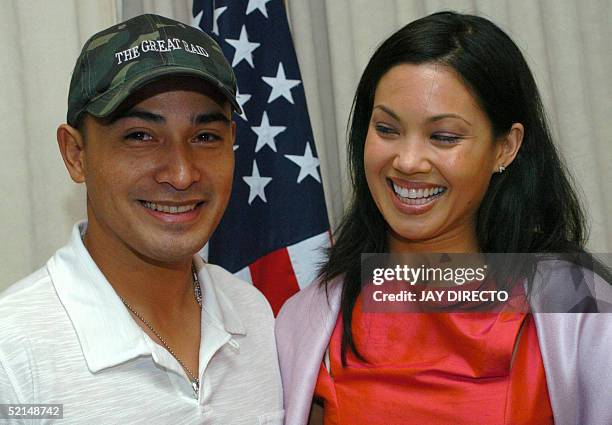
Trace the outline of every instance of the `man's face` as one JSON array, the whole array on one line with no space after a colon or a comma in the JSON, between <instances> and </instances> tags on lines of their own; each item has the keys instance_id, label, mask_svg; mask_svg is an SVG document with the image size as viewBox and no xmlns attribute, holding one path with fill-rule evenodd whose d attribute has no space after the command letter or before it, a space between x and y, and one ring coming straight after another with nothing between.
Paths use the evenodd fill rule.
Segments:
<instances>
[{"instance_id":1,"label":"man's face","mask_svg":"<svg viewBox=\"0 0 612 425\"><path fill-rule=\"evenodd\" d=\"M163 263L175 263L189 259L207 242L220 220L230 197L234 165L233 145L236 125L231 120L231 110L228 102L223 102L200 82L189 79L166 79L152 84L131 98L121 112L109 122L86 116L83 129L86 139L83 154L84 181L87 187L88 228L86 243L119 255L126 248L145 260Z\"/></svg>"}]
</instances>

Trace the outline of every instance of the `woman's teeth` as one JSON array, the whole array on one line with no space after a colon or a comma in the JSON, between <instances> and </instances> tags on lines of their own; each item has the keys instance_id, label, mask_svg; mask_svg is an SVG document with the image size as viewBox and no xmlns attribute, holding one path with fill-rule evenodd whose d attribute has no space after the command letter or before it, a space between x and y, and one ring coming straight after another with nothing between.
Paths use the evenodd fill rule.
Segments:
<instances>
[{"instance_id":1,"label":"woman's teeth","mask_svg":"<svg viewBox=\"0 0 612 425\"><path fill-rule=\"evenodd\" d=\"M197 204L193 204L178 206L174 206L158 204L151 202L143 202L144 206L149 209L166 213L175 214L183 213L192 210L196 208Z\"/></svg>"},{"instance_id":2,"label":"woman's teeth","mask_svg":"<svg viewBox=\"0 0 612 425\"><path fill-rule=\"evenodd\" d=\"M443 193L446 189L446 188L442 186L424 189L406 188L397 185L393 182L393 189L395 193L398 197L412 200L419 199L427 200L426 198L432 197L432 196Z\"/></svg>"}]
</instances>

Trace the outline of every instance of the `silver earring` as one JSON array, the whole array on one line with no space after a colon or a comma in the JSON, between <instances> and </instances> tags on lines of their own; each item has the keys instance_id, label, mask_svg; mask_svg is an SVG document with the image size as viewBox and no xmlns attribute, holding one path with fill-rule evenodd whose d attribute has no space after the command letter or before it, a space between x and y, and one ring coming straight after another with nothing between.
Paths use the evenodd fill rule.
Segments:
<instances>
[{"instance_id":1,"label":"silver earring","mask_svg":"<svg viewBox=\"0 0 612 425\"><path fill-rule=\"evenodd\" d=\"M500 174L504 172L505 170L507 168L502 165L500 165L499 168L499 172Z\"/></svg>"}]
</instances>

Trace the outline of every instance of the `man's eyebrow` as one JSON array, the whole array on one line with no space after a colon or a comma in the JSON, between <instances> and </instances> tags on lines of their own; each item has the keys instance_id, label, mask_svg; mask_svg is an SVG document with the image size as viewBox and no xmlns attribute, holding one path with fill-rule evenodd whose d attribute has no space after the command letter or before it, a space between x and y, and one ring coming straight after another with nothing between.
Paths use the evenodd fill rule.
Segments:
<instances>
[{"instance_id":1,"label":"man's eyebrow","mask_svg":"<svg viewBox=\"0 0 612 425\"><path fill-rule=\"evenodd\" d=\"M219 112L214 112L212 113L205 113L194 116L191 118L192 124L207 124L213 122L217 122L217 121L230 124L230 119L223 114Z\"/></svg>"},{"instance_id":2,"label":"man's eyebrow","mask_svg":"<svg viewBox=\"0 0 612 425\"><path fill-rule=\"evenodd\" d=\"M137 108L133 108L118 116L113 121L113 123L123 119L131 118L135 118L154 123L162 123L166 122L165 116ZM230 119L220 112L213 112L211 113L204 113L192 116L191 121L194 125L211 123L217 121L230 124Z\"/></svg>"},{"instance_id":3,"label":"man's eyebrow","mask_svg":"<svg viewBox=\"0 0 612 425\"><path fill-rule=\"evenodd\" d=\"M140 109L133 108L117 116L113 121L113 123L119 121L123 119L132 118L137 118L146 121L156 123L162 123L166 121L162 115L156 114L152 112Z\"/></svg>"}]
</instances>

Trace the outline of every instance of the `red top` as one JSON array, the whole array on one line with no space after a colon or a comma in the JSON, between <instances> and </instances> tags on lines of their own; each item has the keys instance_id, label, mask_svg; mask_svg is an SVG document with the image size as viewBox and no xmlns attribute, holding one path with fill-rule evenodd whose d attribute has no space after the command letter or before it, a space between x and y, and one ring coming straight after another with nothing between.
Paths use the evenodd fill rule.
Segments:
<instances>
[{"instance_id":1,"label":"red top","mask_svg":"<svg viewBox=\"0 0 612 425\"><path fill-rule=\"evenodd\" d=\"M461 424L522 425L553 424L552 414L535 326L532 315L523 313L363 313L358 299L353 314L353 328L357 347L368 362L362 362L347 350L347 368L342 367L340 354L342 319L338 318L329 346L329 359L332 378L323 364L320 370L314 395L324 402L325 425Z\"/></svg>"}]
</instances>

